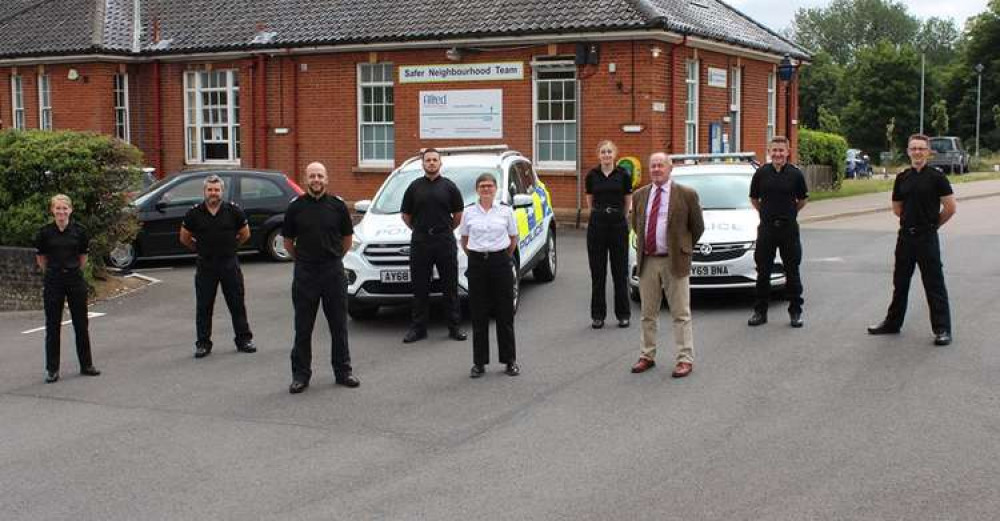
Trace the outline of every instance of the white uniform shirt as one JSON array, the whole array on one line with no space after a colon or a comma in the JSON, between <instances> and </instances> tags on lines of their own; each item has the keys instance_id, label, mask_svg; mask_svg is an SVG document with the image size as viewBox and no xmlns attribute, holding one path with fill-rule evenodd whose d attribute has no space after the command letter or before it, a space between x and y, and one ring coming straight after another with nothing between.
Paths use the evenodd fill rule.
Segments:
<instances>
[{"instance_id":1,"label":"white uniform shirt","mask_svg":"<svg viewBox=\"0 0 1000 521\"><path fill-rule=\"evenodd\" d=\"M518 236L517 227L511 207L497 202L487 211L478 202L464 211L459 229L460 235L469 237L468 246L469 251L486 252L494 252L507 249L510 245L510 236Z\"/></svg>"},{"instance_id":2,"label":"white uniform shirt","mask_svg":"<svg viewBox=\"0 0 1000 521\"><path fill-rule=\"evenodd\" d=\"M669 201L672 183L668 180L662 187L658 187L655 183L651 185L651 189L647 203L646 213L647 219L652 214L653 202L656 196L657 190L662 190L659 213L656 225L656 254L661 255L668 254L668 236L667 231L668 221Z\"/></svg>"}]
</instances>

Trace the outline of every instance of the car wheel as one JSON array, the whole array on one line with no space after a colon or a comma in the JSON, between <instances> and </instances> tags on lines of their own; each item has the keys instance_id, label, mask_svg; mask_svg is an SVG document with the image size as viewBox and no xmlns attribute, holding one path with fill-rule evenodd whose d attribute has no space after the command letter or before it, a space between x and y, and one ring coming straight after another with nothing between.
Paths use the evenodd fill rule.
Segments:
<instances>
[{"instance_id":1,"label":"car wheel","mask_svg":"<svg viewBox=\"0 0 1000 521\"><path fill-rule=\"evenodd\" d=\"M348 303L348 313L352 319L361 321L373 319L377 314L379 307L377 304L366 304L350 301Z\"/></svg>"},{"instance_id":2,"label":"car wheel","mask_svg":"<svg viewBox=\"0 0 1000 521\"><path fill-rule=\"evenodd\" d=\"M533 275L536 281L543 282L549 282L555 279L557 271L557 253L555 231L550 229L547 236L544 254L544 258L537 264L533 270Z\"/></svg>"},{"instance_id":3,"label":"car wheel","mask_svg":"<svg viewBox=\"0 0 1000 521\"><path fill-rule=\"evenodd\" d=\"M513 311L516 315L519 303L520 284L519 269L518 267L519 263L517 257L512 258L511 266L513 278L512 297L513 295Z\"/></svg>"},{"instance_id":4,"label":"car wheel","mask_svg":"<svg viewBox=\"0 0 1000 521\"><path fill-rule=\"evenodd\" d=\"M131 243L126 243L118 242L115 246L109 253L107 259L109 265L115 268L124 270L133 267L137 258L135 246Z\"/></svg>"},{"instance_id":5,"label":"car wheel","mask_svg":"<svg viewBox=\"0 0 1000 521\"><path fill-rule=\"evenodd\" d=\"M267 236L264 248L266 253L271 260L278 262L285 262L293 260L291 256L284 246L284 239L281 233L280 227L275 227Z\"/></svg>"}]
</instances>

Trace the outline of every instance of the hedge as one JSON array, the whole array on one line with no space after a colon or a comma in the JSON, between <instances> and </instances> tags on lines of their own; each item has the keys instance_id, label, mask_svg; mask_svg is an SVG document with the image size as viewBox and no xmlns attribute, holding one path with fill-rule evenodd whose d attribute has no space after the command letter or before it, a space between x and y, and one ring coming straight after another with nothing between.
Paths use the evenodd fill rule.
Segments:
<instances>
[{"instance_id":1,"label":"hedge","mask_svg":"<svg viewBox=\"0 0 1000 521\"><path fill-rule=\"evenodd\" d=\"M826 165L832 167L834 172L834 190L839 190L846 172L846 154L848 146L845 138L840 135L806 129L800 129L798 137L798 162L803 165Z\"/></svg>"},{"instance_id":2,"label":"hedge","mask_svg":"<svg viewBox=\"0 0 1000 521\"><path fill-rule=\"evenodd\" d=\"M138 229L134 215L126 210L128 206L127 190L138 186L143 155L136 147L105 135L65 131L29 131L7 130L0 133L0 245L30 247L38 229L52 219L48 207L49 198L56 193L66 193L73 201L72 219L84 226L91 236L90 272L103 270L105 256L117 242L133 240Z\"/></svg>"}]
</instances>

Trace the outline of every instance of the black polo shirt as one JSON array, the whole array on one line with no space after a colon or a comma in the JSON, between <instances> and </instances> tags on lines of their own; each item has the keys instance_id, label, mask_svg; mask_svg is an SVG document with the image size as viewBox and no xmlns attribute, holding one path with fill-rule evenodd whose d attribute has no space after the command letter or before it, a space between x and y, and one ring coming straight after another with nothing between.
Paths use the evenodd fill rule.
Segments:
<instances>
[{"instance_id":1,"label":"black polo shirt","mask_svg":"<svg viewBox=\"0 0 1000 521\"><path fill-rule=\"evenodd\" d=\"M760 216L762 220L779 219L796 219L798 210L796 200L804 200L808 198L808 191L804 175L796 166L786 163L780 170L776 169L772 163L767 163L757 169L751 181L749 197L755 199L760 199Z\"/></svg>"},{"instance_id":2,"label":"black polo shirt","mask_svg":"<svg viewBox=\"0 0 1000 521\"><path fill-rule=\"evenodd\" d=\"M605 176L600 167L595 167L589 171L585 178L585 192L593 196L593 208L603 209L608 207L623 208L625 196L632 193L632 182L631 175L621 167L615 167L609 175Z\"/></svg>"},{"instance_id":3,"label":"black polo shirt","mask_svg":"<svg viewBox=\"0 0 1000 521\"><path fill-rule=\"evenodd\" d=\"M894 181L892 196L892 202L902 202L903 208L900 218L900 227L905 228L913 227L922 228L933 228L938 226L940 211L940 198L953 194L953 190L947 177L937 168L925 165L923 169L917 170L912 167L905 170L897 175Z\"/></svg>"},{"instance_id":4,"label":"black polo shirt","mask_svg":"<svg viewBox=\"0 0 1000 521\"><path fill-rule=\"evenodd\" d=\"M211 214L204 202L197 204L187 212L182 223L183 227L193 235L196 241L196 249L199 256L205 258L223 258L235 256L238 248L236 236L240 229L247 225L246 215L240 207L234 203L223 201L215 215Z\"/></svg>"},{"instance_id":5,"label":"black polo shirt","mask_svg":"<svg viewBox=\"0 0 1000 521\"><path fill-rule=\"evenodd\" d=\"M453 215L464 211L464 203L461 193L453 181L438 174L433 181L424 175L412 182L404 194L401 207L402 213L411 215L411 225L415 233L421 234L431 232L438 234L445 232L450 232L453 228Z\"/></svg>"},{"instance_id":6,"label":"black polo shirt","mask_svg":"<svg viewBox=\"0 0 1000 521\"><path fill-rule=\"evenodd\" d=\"M326 194L319 198L304 194L293 200L286 211L281 234L286 238L295 240L296 261L308 263L326 263L340 260L345 253L342 247L342 237L353 236L353 224L346 204L337 197Z\"/></svg>"},{"instance_id":7,"label":"black polo shirt","mask_svg":"<svg viewBox=\"0 0 1000 521\"><path fill-rule=\"evenodd\" d=\"M76 269L80 268L79 256L89 253L89 236L84 228L71 220L64 230L60 231L54 222L45 225L36 233L35 244L37 254L47 256L47 267L51 269Z\"/></svg>"}]
</instances>

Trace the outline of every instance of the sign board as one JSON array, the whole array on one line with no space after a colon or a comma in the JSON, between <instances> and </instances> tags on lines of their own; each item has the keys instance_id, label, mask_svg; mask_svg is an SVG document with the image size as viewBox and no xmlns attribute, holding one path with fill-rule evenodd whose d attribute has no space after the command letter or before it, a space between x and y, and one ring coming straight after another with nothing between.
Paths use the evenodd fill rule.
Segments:
<instances>
[{"instance_id":1,"label":"sign board","mask_svg":"<svg viewBox=\"0 0 1000 521\"><path fill-rule=\"evenodd\" d=\"M399 84L412 83L478 81L519 80L524 79L524 62L498 62L490 63L450 64L426 65L399 66Z\"/></svg>"},{"instance_id":2,"label":"sign board","mask_svg":"<svg viewBox=\"0 0 1000 521\"><path fill-rule=\"evenodd\" d=\"M502 89L482 89L473 90L420 91L419 95L420 139L498 139L503 137L502 126Z\"/></svg>"},{"instance_id":3,"label":"sign board","mask_svg":"<svg viewBox=\"0 0 1000 521\"><path fill-rule=\"evenodd\" d=\"M707 70L707 86L714 87L727 88L727 69L709 67Z\"/></svg>"}]
</instances>

